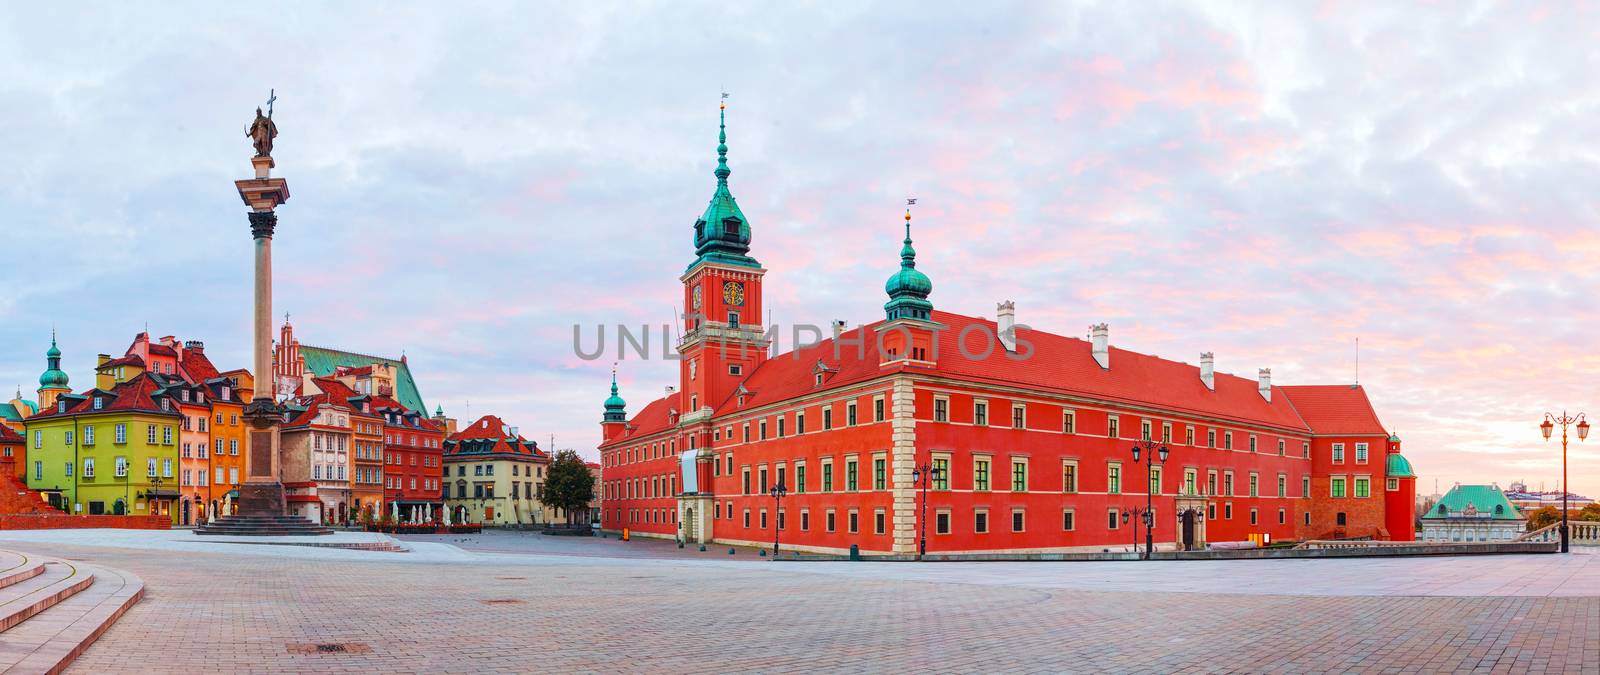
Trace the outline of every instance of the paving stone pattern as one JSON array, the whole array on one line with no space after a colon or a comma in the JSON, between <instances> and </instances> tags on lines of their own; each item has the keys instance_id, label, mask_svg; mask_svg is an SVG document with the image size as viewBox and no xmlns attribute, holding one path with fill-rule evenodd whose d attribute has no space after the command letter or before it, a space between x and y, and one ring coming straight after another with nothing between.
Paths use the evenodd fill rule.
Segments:
<instances>
[{"instance_id":1,"label":"paving stone pattern","mask_svg":"<svg viewBox=\"0 0 1600 675\"><path fill-rule=\"evenodd\" d=\"M931 672L1600 672L1600 598L1592 596L1390 596L1290 595L1130 590L1127 578L1107 592L1082 579L1071 589L1045 585L1050 575L1084 576L1077 563L1035 563L1013 584L980 563L968 564L970 583L952 563L928 565L772 563L742 551L731 560L657 545L637 546L595 540L548 543L507 536L456 542L468 551L451 563L434 560L419 543L417 554L309 551L304 557L214 551L187 553L37 542L6 545L128 569L146 580L146 597L73 664L72 672L603 672L770 671ZM1126 568L1169 579L1215 570L1174 561ZM1500 559L1501 564L1573 564L1547 555ZM1244 585L1259 562L1232 567ZM315 644L359 644L354 650L322 652ZM1304 572L1325 578L1332 567L1303 567ZM511 554L473 553L474 548L525 551Z\"/></svg>"}]
</instances>

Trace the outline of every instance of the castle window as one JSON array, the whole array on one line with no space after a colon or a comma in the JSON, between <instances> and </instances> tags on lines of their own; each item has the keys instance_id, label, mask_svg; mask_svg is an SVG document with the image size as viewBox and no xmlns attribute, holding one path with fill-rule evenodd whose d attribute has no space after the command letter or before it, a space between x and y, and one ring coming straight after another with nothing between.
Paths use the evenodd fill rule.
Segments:
<instances>
[{"instance_id":1,"label":"castle window","mask_svg":"<svg viewBox=\"0 0 1600 675\"><path fill-rule=\"evenodd\" d=\"M949 404L948 398L944 397L935 397L934 402L933 421L938 422L949 422L948 414Z\"/></svg>"},{"instance_id":2,"label":"castle window","mask_svg":"<svg viewBox=\"0 0 1600 675\"><path fill-rule=\"evenodd\" d=\"M728 312L727 327L735 329L739 328L739 312Z\"/></svg>"},{"instance_id":3,"label":"castle window","mask_svg":"<svg viewBox=\"0 0 1600 675\"><path fill-rule=\"evenodd\" d=\"M737 364L731 364L728 368L729 375L734 376L738 376L742 375L742 366Z\"/></svg>"}]
</instances>

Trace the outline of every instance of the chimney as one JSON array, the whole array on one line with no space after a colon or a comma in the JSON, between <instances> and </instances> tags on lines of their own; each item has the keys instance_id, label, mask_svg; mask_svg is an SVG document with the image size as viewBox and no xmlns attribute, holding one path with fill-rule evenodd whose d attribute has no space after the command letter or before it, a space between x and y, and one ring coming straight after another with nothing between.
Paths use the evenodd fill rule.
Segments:
<instances>
[{"instance_id":1,"label":"chimney","mask_svg":"<svg viewBox=\"0 0 1600 675\"><path fill-rule=\"evenodd\" d=\"M159 344L170 347L177 347L177 341L175 336L170 335L160 337Z\"/></svg>"},{"instance_id":2,"label":"chimney","mask_svg":"<svg viewBox=\"0 0 1600 675\"><path fill-rule=\"evenodd\" d=\"M1008 352L1016 352L1015 325L1015 306L1013 301L1009 300L997 304L997 328L999 340Z\"/></svg>"},{"instance_id":3,"label":"chimney","mask_svg":"<svg viewBox=\"0 0 1600 675\"><path fill-rule=\"evenodd\" d=\"M102 353L97 355L97 366L102 365L110 361L111 359L110 355Z\"/></svg>"},{"instance_id":4,"label":"chimney","mask_svg":"<svg viewBox=\"0 0 1600 675\"><path fill-rule=\"evenodd\" d=\"M668 398L672 397L676 392L675 388L671 386L666 386L664 396Z\"/></svg>"},{"instance_id":5,"label":"chimney","mask_svg":"<svg viewBox=\"0 0 1600 675\"><path fill-rule=\"evenodd\" d=\"M1200 357L1200 377L1205 387L1209 390L1215 391L1214 372L1214 356L1212 352L1203 352Z\"/></svg>"},{"instance_id":6,"label":"chimney","mask_svg":"<svg viewBox=\"0 0 1600 675\"><path fill-rule=\"evenodd\" d=\"M1109 369L1109 327L1107 323L1099 323L1091 326L1092 353L1095 360L1102 369Z\"/></svg>"},{"instance_id":7,"label":"chimney","mask_svg":"<svg viewBox=\"0 0 1600 675\"><path fill-rule=\"evenodd\" d=\"M832 323L832 333L833 339L837 340L844 331L845 331L847 324L845 320L834 320Z\"/></svg>"},{"instance_id":8,"label":"chimney","mask_svg":"<svg viewBox=\"0 0 1600 675\"><path fill-rule=\"evenodd\" d=\"M1271 372L1270 368L1262 368L1258 370L1258 391L1266 401L1271 402Z\"/></svg>"}]
</instances>

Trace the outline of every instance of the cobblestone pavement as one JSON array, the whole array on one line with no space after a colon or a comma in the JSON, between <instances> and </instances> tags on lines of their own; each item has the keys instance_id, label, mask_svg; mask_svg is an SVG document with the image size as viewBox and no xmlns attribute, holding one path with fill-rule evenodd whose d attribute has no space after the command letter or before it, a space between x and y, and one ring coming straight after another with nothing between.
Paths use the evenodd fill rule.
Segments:
<instances>
[{"instance_id":1,"label":"cobblestone pavement","mask_svg":"<svg viewBox=\"0 0 1600 675\"><path fill-rule=\"evenodd\" d=\"M0 541L0 546L86 560L132 571L146 579L148 595L74 664L73 672L567 672L806 671L1229 672L1600 672L1600 597L1277 595L1051 588L1050 570L1079 575L1072 563L1032 563L1027 574L1008 584L980 566L965 581L951 564L863 564L771 563L747 554L696 559L670 546L625 547L614 540L543 542L499 534L477 540L476 547L528 551L512 555L460 552L447 563L420 548L417 554L294 552L255 553L259 546L185 552L29 541ZM1182 578L1208 568L1181 563L1127 563L1155 578ZM1554 556L1501 557L1501 568L1555 563ZM1247 587L1256 566L1228 568ZM318 653L315 645L345 643L344 653ZM1334 568L1304 568L1303 573L1325 578Z\"/></svg>"}]
</instances>

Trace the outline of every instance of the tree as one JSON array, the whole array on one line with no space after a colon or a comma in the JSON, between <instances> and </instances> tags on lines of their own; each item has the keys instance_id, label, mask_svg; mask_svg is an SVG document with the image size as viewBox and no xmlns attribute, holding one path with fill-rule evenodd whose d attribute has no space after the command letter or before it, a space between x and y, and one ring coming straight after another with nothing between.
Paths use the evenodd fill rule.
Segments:
<instances>
[{"instance_id":1,"label":"tree","mask_svg":"<svg viewBox=\"0 0 1600 675\"><path fill-rule=\"evenodd\" d=\"M1584 506L1576 515L1571 516L1572 519L1583 521L1600 521L1600 503L1592 503Z\"/></svg>"},{"instance_id":2,"label":"tree","mask_svg":"<svg viewBox=\"0 0 1600 675\"><path fill-rule=\"evenodd\" d=\"M1560 510L1552 506L1545 506L1531 512L1527 518L1527 527L1528 531L1535 531L1553 524L1560 521L1561 517Z\"/></svg>"},{"instance_id":3,"label":"tree","mask_svg":"<svg viewBox=\"0 0 1600 675\"><path fill-rule=\"evenodd\" d=\"M568 524L572 523L573 514L581 510L586 511L594 495L594 477L585 462L574 450L560 450L547 468L543 494L538 499L543 505L561 510Z\"/></svg>"}]
</instances>

